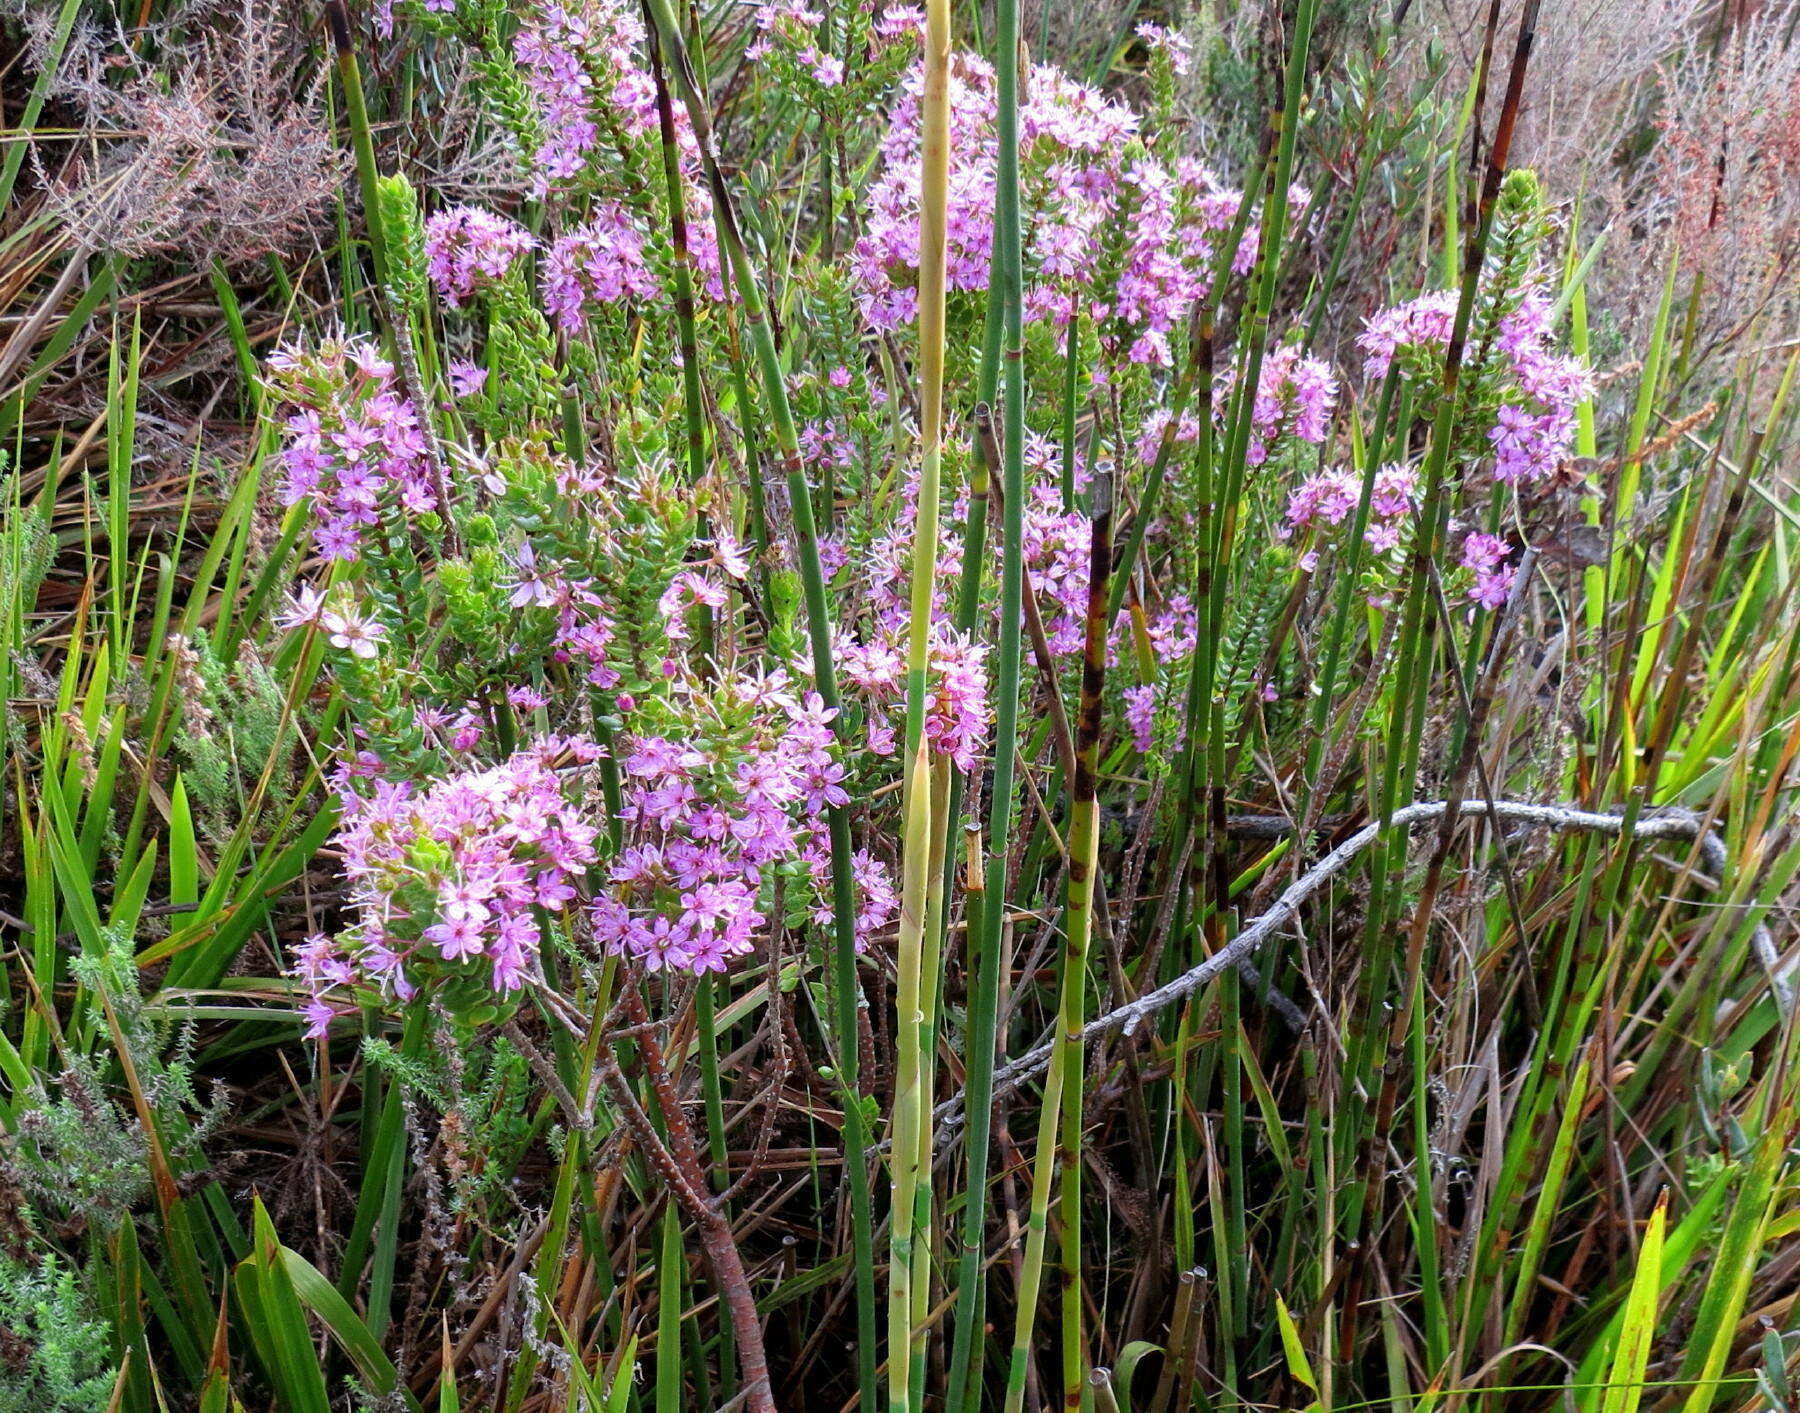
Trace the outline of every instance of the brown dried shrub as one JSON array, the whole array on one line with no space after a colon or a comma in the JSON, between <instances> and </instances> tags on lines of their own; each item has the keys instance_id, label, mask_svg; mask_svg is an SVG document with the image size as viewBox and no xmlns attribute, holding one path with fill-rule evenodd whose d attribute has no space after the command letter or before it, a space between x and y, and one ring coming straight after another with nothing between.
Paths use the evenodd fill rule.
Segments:
<instances>
[{"instance_id":1,"label":"brown dried shrub","mask_svg":"<svg viewBox=\"0 0 1800 1413\"><path fill-rule=\"evenodd\" d=\"M178 254L201 264L218 258L230 266L299 247L313 234L344 174L344 161L325 122L318 74L307 76L301 39L265 0L245 0L233 10L199 2L181 7L150 31L107 33L91 22L78 25L56 68L52 95L80 124L75 143L39 143L34 156L44 193L80 242L124 255ZM10 0L36 66L49 63L49 40L55 9L29 0Z\"/></svg>"}]
</instances>

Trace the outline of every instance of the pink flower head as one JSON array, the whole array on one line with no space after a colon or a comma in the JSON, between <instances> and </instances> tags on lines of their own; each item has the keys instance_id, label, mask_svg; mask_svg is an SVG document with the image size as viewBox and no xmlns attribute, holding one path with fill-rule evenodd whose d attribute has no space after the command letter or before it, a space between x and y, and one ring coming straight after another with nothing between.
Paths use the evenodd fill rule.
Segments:
<instances>
[{"instance_id":1,"label":"pink flower head","mask_svg":"<svg viewBox=\"0 0 1800 1413\"><path fill-rule=\"evenodd\" d=\"M425 251L428 275L441 296L454 308L469 301L477 291L486 289L503 279L516 259L534 246L529 233L515 222L476 207L458 206L433 214L425 224Z\"/></svg>"}]
</instances>

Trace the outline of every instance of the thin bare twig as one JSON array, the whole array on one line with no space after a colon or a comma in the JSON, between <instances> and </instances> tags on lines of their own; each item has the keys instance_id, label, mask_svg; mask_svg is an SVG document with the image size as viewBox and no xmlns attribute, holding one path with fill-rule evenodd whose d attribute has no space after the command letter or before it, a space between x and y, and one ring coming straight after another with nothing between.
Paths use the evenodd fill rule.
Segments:
<instances>
[{"instance_id":1,"label":"thin bare twig","mask_svg":"<svg viewBox=\"0 0 1800 1413\"><path fill-rule=\"evenodd\" d=\"M1195 993L1221 973L1255 951L1297 914L1304 901L1343 871L1389 829L1405 830L1442 820L1450 807L1444 801L1427 801L1401 808L1385 823L1375 820L1342 842L1290 885L1265 912L1248 922L1237 937L1195 967L1161 987L1090 1021L1082 1032L1084 1043L1118 1030L1130 1035L1147 1019ZM1618 835L1627 829L1625 817L1587 811L1570 805L1464 799L1455 807L1458 815L1494 819L1521 827ZM1721 875L1725 860L1723 843L1703 827L1700 817L1689 811L1670 809L1637 820L1629 826L1633 839L1683 838L1699 840L1703 858ZM1793 1013L1795 988L1783 969L1768 930L1759 926L1751 942L1784 1015ZM995 1077L996 1100L1042 1069L1052 1055L1052 1044L1043 1044L1000 1068ZM959 1096L938 1107L937 1122L951 1129L964 1121Z\"/></svg>"}]
</instances>

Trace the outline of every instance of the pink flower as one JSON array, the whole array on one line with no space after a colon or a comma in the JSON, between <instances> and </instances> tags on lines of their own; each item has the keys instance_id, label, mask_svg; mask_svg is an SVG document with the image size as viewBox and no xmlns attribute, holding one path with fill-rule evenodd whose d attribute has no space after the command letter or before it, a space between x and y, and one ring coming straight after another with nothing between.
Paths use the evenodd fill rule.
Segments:
<instances>
[{"instance_id":1,"label":"pink flower","mask_svg":"<svg viewBox=\"0 0 1800 1413\"><path fill-rule=\"evenodd\" d=\"M353 613L325 609L319 620L333 646L350 652L358 658L371 659L377 656L380 642L385 636L385 629L379 622L359 617Z\"/></svg>"},{"instance_id":2,"label":"pink flower","mask_svg":"<svg viewBox=\"0 0 1800 1413\"><path fill-rule=\"evenodd\" d=\"M592 744L549 737L493 767L459 772L419 790L407 781L379 782L365 795L360 768L341 771L342 819L337 837L350 907L350 925L336 939L312 938L297 952L293 974L314 993L314 1008L321 1016L330 1010L329 992L360 983L405 1001L430 981L444 962L463 968L486 962L493 989L502 994L516 990L533 967L540 942L533 909L558 908L575 896L571 878L597 862L593 844L598 832L564 797L562 779L549 763L556 759L592 759Z\"/></svg>"},{"instance_id":3,"label":"pink flower","mask_svg":"<svg viewBox=\"0 0 1800 1413\"><path fill-rule=\"evenodd\" d=\"M630 298L649 299L660 293L660 286L648 264L644 250L644 239L630 215L618 203L600 203L589 222L555 241L544 263L543 294L547 310L563 329L573 331L583 326L593 307L613 304Z\"/></svg>"},{"instance_id":4,"label":"pink flower","mask_svg":"<svg viewBox=\"0 0 1800 1413\"><path fill-rule=\"evenodd\" d=\"M1462 566L1473 574L1474 581L1468 591L1468 597L1483 608L1496 610L1504 606L1511 592L1516 574L1515 568L1506 562L1511 554L1511 546L1502 538L1482 532L1473 532L1465 538L1462 551Z\"/></svg>"},{"instance_id":5,"label":"pink flower","mask_svg":"<svg viewBox=\"0 0 1800 1413\"><path fill-rule=\"evenodd\" d=\"M1154 685L1134 685L1125 689L1123 694L1126 705L1126 723L1135 749L1141 753L1147 753L1152 748L1156 691Z\"/></svg>"},{"instance_id":6,"label":"pink flower","mask_svg":"<svg viewBox=\"0 0 1800 1413\"><path fill-rule=\"evenodd\" d=\"M456 308L502 279L519 256L532 248L534 243L526 229L494 213L468 206L457 206L430 216L425 225L425 251L428 275L444 301Z\"/></svg>"},{"instance_id":7,"label":"pink flower","mask_svg":"<svg viewBox=\"0 0 1800 1413\"><path fill-rule=\"evenodd\" d=\"M468 398L476 396L482 391L488 376L488 370L467 360L457 359L450 362L448 369L449 378L453 392L459 398Z\"/></svg>"},{"instance_id":8,"label":"pink flower","mask_svg":"<svg viewBox=\"0 0 1800 1413\"><path fill-rule=\"evenodd\" d=\"M303 582L296 588L294 606L277 617L276 624L283 631L319 625L324 621L326 596L323 590Z\"/></svg>"}]
</instances>

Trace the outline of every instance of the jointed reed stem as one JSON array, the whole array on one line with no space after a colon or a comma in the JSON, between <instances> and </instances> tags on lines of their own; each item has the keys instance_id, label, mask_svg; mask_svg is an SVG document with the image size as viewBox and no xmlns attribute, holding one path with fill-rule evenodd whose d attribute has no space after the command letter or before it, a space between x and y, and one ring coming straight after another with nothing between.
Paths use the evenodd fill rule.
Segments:
<instances>
[{"instance_id":1,"label":"jointed reed stem","mask_svg":"<svg viewBox=\"0 0 1800 1413\"><path fill-rule=\"evenodd\" d=\"M1112 561L1112 500L1110 480L1100 474L1093 483L1089 585L1080 700L1077 717L1070 820L1057 1057L1051 1062L1061 1071L1059 1230L1061 1277L1063 1391L1065 1404L1072 1408L1091 1402L1083 1319L1081 1194L1084 1063L1083 1029L1089 945L1092 937L1098 866L1098 765L1109 620L1109 579Z\"/></svg>"},{"instance_id":2,"label":"jointed reed stem","mask_svg":"<svg viewBox=\"0 0 1800 1413\"><path fill-rule=\"evenodd\" d=\"M1006 923L1007 865L1012 840L1015 764L1018 742L1022 612L1025 395L1023 333L1023 276L1020 215L1019 0L997 0L995 50L997 121L996 218L990 301L998 299L1002 436L998 481L1003 492L1000 588L996 633L994 749L987 831L988 851L980 929L969 934L969 967L974 979L964 1040L965 1092L968 1116L961 1272L956 1298L956 1333L952 1367L952 1408L975 1409L981 1405L980 1381L971 1375L979 1329L976 1320L980 1255L984 1240L996 1031L998 1027L1000 956Z\"/></svg>"}]
</instances>

